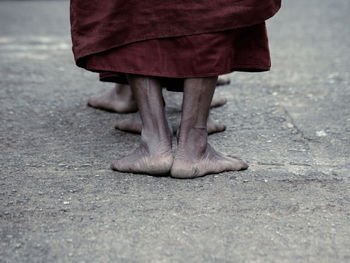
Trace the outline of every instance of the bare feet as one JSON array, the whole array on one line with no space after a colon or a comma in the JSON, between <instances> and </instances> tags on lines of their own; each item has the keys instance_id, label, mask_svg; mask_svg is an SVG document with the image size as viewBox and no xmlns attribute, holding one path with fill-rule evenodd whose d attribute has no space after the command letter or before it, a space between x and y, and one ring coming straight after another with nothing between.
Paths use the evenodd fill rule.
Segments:
<instances>
[{"instance_id":1,"label":"bare feet","mask_svg":"<svg viewBox=\"0 0 350 263\"><path fill-rule=\"evenodd\" d=\"M209 116L207 122L207 130L208 134L212 134L225 131L226 130L226 126L225 125L214 120Z\"/></svg>"},{"instance_id":2,"label":"bare feet","mask_svg":"<svg viewBox=\"0 0 350 263\"><path fill-rule=\"evenodd\" d=\"M227 103L227 99L225 98L220 98L220 97L218 98L214 97L211 102L210 107L213 108L220 107Z\"/></svg>"},{"instance_id":3,"label":"bare feet","mask_svg":"<svg viewBox=\"0 0 350 263\"><path fill-rule=\"evenodd\" d=\"M122 131L134 133L141 134L142 128L142 123L138 112L130 118L120 121L117 122L114 128Z\"/></svg>"},{"instance_id":4,"label":"bare feet","mask_svg":"<svg viewBox=\"0 0 350 263\"><path fill-rule=\"evenodd\" d=\"M158 176L168 175L170 171L173 161L173 156L171 151L171 147L165 147L169 148L160 152L158 147L155 152L147 143L143 142L133 153L127 156L115 161L111 164L111 169L121 172L138 173L149 174L153 175Z\"/></svg>"},{"instance_id":5,"label":"bare feet","mask_svg":"<svg viewBox=\"0 0 350 263\"><path fill-rule=\"evenodd\" d=\"M172 148L172 134L168 125L165 114L162 92L162 87L157 79L145 76L133 75L128 75L128 79L137 102L142 122L141 142L139 147L130 155L114 161L111 165L111 169L121 172L142 173L154 175L162 175L169 174L173 161Z\"/></svg>"},{"instance_id":6,"label":"bare feet","mask_svg":"<svg viewBox=\"0 0 350 263\"><path fill-rule=\"evenodd\" d=\"M236 171L248 169L248 165L242 160L238 158L225 156L220 153L216 151L207 143L206 149L199 155L195 156L186 154L187 153L178 149L178 153L177 153L171 169L171 176L175 178L185 179L189 179L203 176L207 174L213 174L220 173L226 171Z\"/></svg>"},{"instance_id":7,"label":"bare feet","mask_svg":"<svg viewBox=\"0 0 350 263\"><path fill-rule=\"evenodd\" d=\"M208 134L207 127L210 105L215 89L216 77L206 77L208 78L185 79L184 88L184 95L182 113L182 118L178 138L178 145L177 150L171 170L171 176L175 178L194 178L214 173L218 173L226 171L235 171L247 169L248 165L242 160L238 158L227 157L222 154L217 152L208 144L207 139Z\"/></svg>"},{"instance_id":8,"label":"bare feet","mask_svg":"<svg viewBox=\"0 0 350 263\"><path fill-rule=\"evenodd\" d=\"M117 84L114 88L109 91L104 93L97 97L93 97L88 100L88 105L94 108L102 109L103 110L121 113L129 113L138 111L137 107L136 102L132 94L130 87L126 85Z\"/></svg>"},{"instance_id":9,"label":"bare feet","mask_svg":"<svg viewBox=\"0 0 350 263\"><path fill-rule=\"evenodd\" d=\"M132 116L132 117L125 120L120 121L116 123L115 128L122 131L140 134L142 129L142 125L140 117L138 113ZM226 130L226 126L225 125L218 122L209 117L207 123L207 130L208 134L212 134L225 131ZM174 127L174 132L176 135L177 129L176 131Z\"/></svg>"}]
</instances>

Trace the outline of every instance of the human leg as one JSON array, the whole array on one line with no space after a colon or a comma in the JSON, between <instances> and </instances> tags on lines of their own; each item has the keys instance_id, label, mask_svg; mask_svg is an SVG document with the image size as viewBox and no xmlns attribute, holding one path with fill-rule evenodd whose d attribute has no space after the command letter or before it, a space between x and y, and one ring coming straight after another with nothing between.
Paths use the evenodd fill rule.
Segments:
<instances>
[{"instance_id":1,"label":"human leg","mask_svg":"<svg viewBox=\"0 0 350 263\"><path fill-rule=\"evenodd\" d=\"M122 120L118 121L115 125L115 128L122 131L134 133L141 133L142 127L141 121L140 117L138 113L136 113L129 118ZM225 131L226 127L225 125L216 121L209 117L207 123L207 128L208 134L212 134ZM219 107L223 105L227 102L226 98L216 98L214 97L211 102L210 106L211 108L215 107ZM177 129L178 128L174 128L174 132L176 135ZM224 81L229 82L229 79L224 79ZM219 85L218 81L216 85ZM223 85L222 82L220 85ZM129 86L124 85L127 87Z\"/></svg>"},{"instance_id":2,"label":"human leg","mask_svg":"<svg viewBox=\"0 0 350 263\"><path fill-rule=\"evenodd\" d=\"M141 142L139 147L131 154L123 158L117 160L112 163L111 168L120 172L145 173L155 175L161 175L169 173L173 160L171 148L172 135L166 119L162 94L162 89L160 83L154 78L136 75L128 75L128 79L138 107L142 123Z\"/></svg>"},{"instance_id":3,"label":"human leg","mask_svg":"<svg viewBox=\"0 0 350 263\"><path fill-rule=\"evenodd\" d=\"M114 88L98 96L92 97L88 100L88 105L91 107L108 111L122 113L129 113L136 112L137 110L136 102L129 85L116 83ZM219 107L227 103L227 99L219 97L217 98L214 97L211 104L211 107ZM222 77L218 79L217 86L225 85L230 83L230 79ZM126 127L127 131L135 132L133 125L128 125L127 122L123 122L122 127ZM214 128L210 130L215 130Z\"/></svg>"},{"instance_id":4,"label":"human leg","mask_svg":"<svg viewBox=\"0 0 350 263\"><path fill-rule=\"evenodd\" d=\"M138 113L137 113L132 116L131 117L124 120L119 121L115 124L115 128L122 131L140 134L142 129L142 125L140 117ZM208 118L207 125L207 130L208 134L212 134L225 131L227 127L223 124L214 120L209 116ZM178 130L174 128L174 132L175 134Z\"/></svg>"},{"instance_id":5,"label":"human leg","mask_svg":"<svg viewBox=\"0 0 350 263\"><path fill-rule=\"evenodd\" d=\"M207 121L209 114L210 105L215 89L216 77L209 77L207 78L193 78L185 80L181 122L178 139L178 146L176 155L171 170L171 176L178 178L193 178L205 175L211 173L219 173L225 171L234 171L247 169L248 165L242 160L238 158L227 157L222 154L215 151L207 142Z\"/></svg>"}]
</instances>

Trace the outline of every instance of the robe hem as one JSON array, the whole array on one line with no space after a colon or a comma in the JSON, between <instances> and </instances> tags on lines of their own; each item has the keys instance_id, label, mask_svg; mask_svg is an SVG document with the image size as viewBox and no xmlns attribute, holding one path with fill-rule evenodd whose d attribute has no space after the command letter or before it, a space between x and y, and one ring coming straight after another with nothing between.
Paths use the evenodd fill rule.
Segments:
<instances>
[{"instance_id":1,"label":"robe hem","mask_svg":"<svg viewBox=\"0 0 350 263\"><path fill-rule=\"evenodd\" d=\"M206 73L200 72L202 73L180 74L167 74L156 72L147 71L143 71L123 70L115 68L106 68L94 65L89 64L89 67L84 68L90 71L100 73L105 72L109 72L125 74L132 74L139 75L156 77L173 78L195 78L206 77L217 76L230 73L235 71L244 72L264 72L270 70L271 66L268 66L260 64L240 64L235 66L228 70L214 71Z\"/></svg>"},{"instance_id":2,"label":"robe hem","mask_svg":"<svg viewBox=\"0 0 350 263\"><path fill-rule=\"evenodd\" d=\"M94 54L104 52L116 48L126 45L142 41L150 40L160 38L168 38L185 36L189 36L203 34L221 32L241 28L248 27L260 24L260 23L248 23L243 25L237 26L230 26L221 28L217 30L212 29L187 32L170 33L162 34L151 34L136 38L126 41L115 44L109 44L105 46L101 46L100 48L88 48L84 47L80 48L75 45L72 46L72 48L75 60L77 66L82 67L84 58ZM261 23L265 22L267 20L261 21Z\"/></svg>"}]
</instances>

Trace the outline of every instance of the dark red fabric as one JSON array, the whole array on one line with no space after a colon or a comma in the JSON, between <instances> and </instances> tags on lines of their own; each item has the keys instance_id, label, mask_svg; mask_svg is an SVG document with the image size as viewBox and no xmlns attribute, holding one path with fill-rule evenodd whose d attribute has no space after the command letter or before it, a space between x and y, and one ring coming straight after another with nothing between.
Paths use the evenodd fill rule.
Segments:
<instances>
[{"instance_id":1,"label":"dark red fabric","mask_svg":"<svg viewBox=\"0 0 350 263\"><path fill-rule=\"evenodd\" d=\"M191 35L223 31L262 23L276 13L280 7L282 0L198 0L194 1L182 0L143 0L71 0L71 24L73 51L78 65L80 65L80 59L86 56L139 41L152 39Z\"/></svg>"},{"instance_id":2,"label":"dark red fabric","mask_svg":"<svg viewBox=\"0 0 350 263\"><path fill-rule=\"evenodd\" d=\"M268 42L265 23L262 24L220 32L188 36L159 39L147 40L134 43L85 57L84 68L97 72L106 71L104 79L114 79L114 82L122 83L126 83L126 76L120 73L127 73L161 77L176 78L182 78L215 76L235 71L264 71L270 69L270 59ZM113 74L109 72L119 72Z\"/></svg>"}]
</instances>

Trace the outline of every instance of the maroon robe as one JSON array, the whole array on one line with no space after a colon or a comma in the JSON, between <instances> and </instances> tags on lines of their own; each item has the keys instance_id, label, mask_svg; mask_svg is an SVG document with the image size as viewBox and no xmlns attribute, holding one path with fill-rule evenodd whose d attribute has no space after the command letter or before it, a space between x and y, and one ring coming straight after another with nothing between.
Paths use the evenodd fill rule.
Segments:
<instances>
[{"instance_id":1,"label":"maroon robe","mask_svg":"<svg viewBox=\"0 0 350 263\"><path fill-rule=\"evenodd\" d=\"M73 52L78 65L80 65L80 60L84 57L136 42L145 40L183 36L187 36L224 31L261 24L276 13L280 8L281 0L200 0L193 1L183 0L143 0L71 0L71 27L73 47Z\"/></svg>"},{"instance_id":2,"label":"maroon robe","mask_svg":"<svg viewBox=\"0 0 350 263\"><path fill-rule=\"evenodd\" d=\"M175 89L169 86L182 86L181 82L173 78L186 78L216 76L234 71L265 71L269 70L271 64L265 23L257 25L220 32L178 37L148 40L137 42L88 56L80 61L81 65L85 68L92 71L100 72L100 79L103 81L127 84L126 73L171 78L171 81L166 81L165 86L169 89Z\"/></svg>"}]
</instances>

